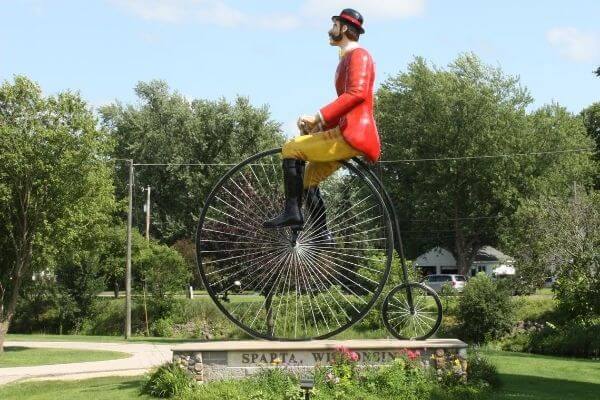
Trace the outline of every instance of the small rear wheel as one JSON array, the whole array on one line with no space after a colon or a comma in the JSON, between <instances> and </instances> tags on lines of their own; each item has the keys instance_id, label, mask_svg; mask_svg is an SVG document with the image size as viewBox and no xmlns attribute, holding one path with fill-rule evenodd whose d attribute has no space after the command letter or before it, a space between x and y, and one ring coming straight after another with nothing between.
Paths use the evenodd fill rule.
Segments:
<instances>
[{"instance_id":1,"label":"small rear wheel","mask_svg":"<svg viewBox=\"0 0 600 400\"><path fill-rule=\"evenodd\" d=\"M384 300L382 308L382 313L384 324L390 333L397 338L403 340L423 340L432 336L438 329L441 323L442 317L442 306L439 297L435 291L428 286L418 283L410 283L396 286L389 293ZM412 300L413 308L410 307L409 294L409 289Z\"/></svg>"}]
</instances>

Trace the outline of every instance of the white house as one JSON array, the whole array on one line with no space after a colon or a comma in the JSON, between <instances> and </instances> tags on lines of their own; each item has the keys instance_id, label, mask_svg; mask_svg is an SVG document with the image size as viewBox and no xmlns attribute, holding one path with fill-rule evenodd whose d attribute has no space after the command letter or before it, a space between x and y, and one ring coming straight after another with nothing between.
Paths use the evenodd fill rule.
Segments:
<instances>
[{"instance_id":1,"label":"white house","mask_svg":"<svg viewBox=\"0 0 600 400\"><path fill-rule=\"evenodd\" d=\"M451 252L441 247L436 247L421 255L414 261L414 265L421 268L424 275L437 274L457 274L457 265L456 260Z\"/></svg>"},{"instance_id":2,"label":"white house","mask_svg":"<svg viewBox=\"0 0 600 400\"><path fill-rule=\"evenodd\" d=\"M503 276L515 274L514 262L513 258L490 246L483 246L476 254L471 265L470 275L473 276L480 272L484 272L491 276ZM436 247L421 255L414 261L414 265L422 270L424 275L437 274L454 274L458 273L457 263L455 258L451 252L441 247Z\"/></svg>"},{"instance_id":3,"label":"white house","mask_svg":"<svg viewBox=\"0 0 600 400\"><path fill-rule=\"evenodd\" d=\"M490 246L483 246L477 253L472 264L470 273L472 277L479 272L484 272L491 276L499 276L514 275L515 271L514 264L515 260L513 258Z\"/></svg>"}]
</instances>

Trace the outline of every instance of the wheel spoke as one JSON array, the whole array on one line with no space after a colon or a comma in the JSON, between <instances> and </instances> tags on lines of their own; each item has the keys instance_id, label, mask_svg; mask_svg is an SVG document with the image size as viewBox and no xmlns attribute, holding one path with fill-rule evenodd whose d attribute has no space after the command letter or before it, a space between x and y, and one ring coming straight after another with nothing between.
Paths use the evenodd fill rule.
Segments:
<instances>
[{"instance_id":1,"label":"wheel spoke","mask_svg":"<svg viewBox=\"0 0 600 400\"><path fill-rule=\"evenodd\" d=\"M217 184L206 201L199 220L197 244L197 255L200 274L208 293L228 318L251 335L267 339L300 339L325 338L342 331L364 316L374 304L381 291L389 273L393 249L392 226L382 198L373 184L352 163L341 163L341 167L319 185L324 209L316 202L304 204L304 228L295 236L290 228L264 229L262 223L279 212L284 197L279 152L270 151L249 159L231 169ZM419 314L419 320L415 323L411 315L400 318L402 326L424 326L433 316ZM226 295L233 290L246 298L228 301ZM327 234L333 235L335 243L329 241ZM394 314L394 324L401 314Z\"/></svg>"},{"instance_id":2,"label":"wheel spoke","mask_svg":"<svg viewBox=\"0 0 600 400\"><path fill-rule=\"evenodd\" d=\"M408 289L406 285L400 285L393 289L388 295L384 301L384 322L392 334L398 338L413 339L421 339L429 337L434 334L438 327L441 320L441 304L434 292L419 284L409 284L413 303L412 312L408 298ZM437 309L436 311L426 311L428 307L427 293L432 296Z\"/></svg>"}]
</instances>

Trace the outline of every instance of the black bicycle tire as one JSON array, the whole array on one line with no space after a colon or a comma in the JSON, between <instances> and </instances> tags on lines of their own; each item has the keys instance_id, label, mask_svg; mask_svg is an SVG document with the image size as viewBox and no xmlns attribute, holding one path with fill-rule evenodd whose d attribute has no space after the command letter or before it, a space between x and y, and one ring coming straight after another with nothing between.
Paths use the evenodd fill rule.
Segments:
<instances>
[{"instance_id":1,"label":"black bicycle tire","mask_svg":"<svg viewBox=\"0 0 600 400\"><path fill-rule=\"evenodd\" d=\"M438 295L433 289L423 284L414 282L407 283L409 284L404 283L396 286L386 295L382 305L382 319L387 330L395 337L400 340L424 340L434 335L441 325L443 313L442 305ZM406 290L407 284L411 287L419 287L425 290L428 294L432 296L436 304L437 310L437 317L435 325L424 335L414 338L409 338L402 335L395 329L391 326L388 313L389 301L399 290Z\"/></svg>"}]
</instances>

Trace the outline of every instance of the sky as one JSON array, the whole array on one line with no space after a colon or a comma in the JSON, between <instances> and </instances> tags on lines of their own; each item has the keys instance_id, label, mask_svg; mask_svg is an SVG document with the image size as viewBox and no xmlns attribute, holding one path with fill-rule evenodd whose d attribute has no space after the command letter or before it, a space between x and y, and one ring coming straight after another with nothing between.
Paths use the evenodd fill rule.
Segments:
<instances>
[{"instance_id":1,"label":"sky","mask_svg":"<svg viewBox=\"0 0 600 400\"><path fill-rule=\"evenodd\" d=\"M236 95L248 96L254 105L269 105L273 119L281 123L287 136L296 134L295 122L299 115L312 114L335 98L333 78L338 59L337 48L329 47L327 33L331 25L330 17L349 6L363 13L365 32L359 42L370 51L376 63L377 87L389 77L405 70L414 57L421 56L433 65L444 68L463 52L474 52L487 64L501 67L508 75L517 75L535 98L534 108L554 101L575 112L600 99L600 79L592 73L600 64L600 0L503 0L499 1L463 0L298 0L294 1L216 0L0 0L0 81L11 80L15 74L23 74L38 82L47 94L76 89L94 108L115 101L134 104L137 100L133 89L137 82L161 79L188 98L217 99L223 97L232 101Z\"/></svg>"}]
</instances>

